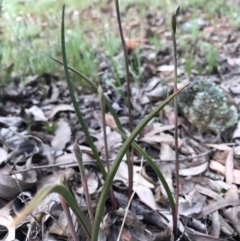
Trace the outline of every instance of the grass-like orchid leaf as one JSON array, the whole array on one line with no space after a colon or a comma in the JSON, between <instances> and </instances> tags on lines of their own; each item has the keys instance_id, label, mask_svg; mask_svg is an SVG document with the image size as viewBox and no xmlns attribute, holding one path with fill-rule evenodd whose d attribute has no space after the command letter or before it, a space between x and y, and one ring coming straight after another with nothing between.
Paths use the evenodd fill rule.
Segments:
<instances>
[{"instance_id":1,"label":"grass-like orchid leaf","mask_svg":"<svg viewBox=\"0 0 240 241\"><path fill-rule=\"evenodd\" d=\"M75 97L73 88L72 84L70 80L70 76L68 71L68 67L66 54L65 41L64 19L65 6L64 4L62 12L61 35L61 40L62 54L64 70L67 82L68 87L73 104L76 114L83 130L89 145L90 146L96 160L99 168L105 180L107 175L107 174L103 165L100 159L99 155L95 146L92 140L87 127L85 123L81 112L78 106L78 104Z\"/></svg>"}]
</instances>

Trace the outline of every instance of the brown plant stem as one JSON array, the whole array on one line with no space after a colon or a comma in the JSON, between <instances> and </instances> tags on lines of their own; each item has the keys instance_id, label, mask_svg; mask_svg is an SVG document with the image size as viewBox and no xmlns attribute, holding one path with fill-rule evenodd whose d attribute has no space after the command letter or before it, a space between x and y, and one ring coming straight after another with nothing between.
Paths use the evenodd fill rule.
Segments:
<instances>
[{"instance_id":1,"label":"brown plant stem","mask_svg":"<svg viewBox=\"0 0 240 241\"><path fill-rule=\"evenodd\" d=\"M88 208L88 212L91 224L93 227L93 216L91 203L91 199L89 193L87 182L87 181L83 164L82 155L81 149L79 147L76 140L73 147L75 156L77 160L79 169L80 169L81 180L85 197L86 199L87 206Z\"/></svg>"},{"instance_id":2,"label":"brown plant stem","mask_svg":"<svg viewBox=\"0 0 240 241\"><path fill-rule=\"evenodd\" d=\"M174 122L175 126L175 133L174 138L175 136L175 154L176 164L175 162L176 168L175 166L176 172L176 185L175 204L176 204L174 217L173 224L174 240L177 240L177 234L178 226L177 228L178 216L179 194L179 168L178 149L178 101L177 94L174 98L174 110L175 118ZM177 56L176 37L176 18L180 7L179 5L174 14L173 12L172 19L172 39L173 43L174 61L174 93L178 92L177 91Z\"/></svg>"},{"instance_id":3,"label":"brown plant stem","mask_svg":"<svg viewBox=\"0 0 240 241\"><path fill-rule=\"evenodd\" d=\"M78 241L80 239L76 236L78 235L76 234L72 219L69 209L69 208L63 196L61 195L59 195L60 200L61 204L66 216L68 223L69 228L72 235L72 237L74 241Z\"/></svg>"},{"instance_id":4,"label":"brown plant stem","mask_svg":"<svg viewBox=\"0 0 240 241\"><path fill-rule=\"evenodd\" d=\"M110 168L109 162L108 149L107 136L106 132L106 128L105 111L105 101L103 93L101 86L99 86L98 90L98 94L99 96L101 109L102 121L102 125L104 140L105 153L105 157L107 165L107 171L109 174ZM117 204L115 199L113 189L111 185L110 192L110 199L112 204L113 210L116 210L117 208Z\"/></svg>"},{"instance_id":5,"label":"brown plant stem","mask_svg":"<svg viewBox=\"0 0 240 241\"><path fill-rule=\"evenodd\" d=\"M127 51L126 44L124 38L121 24L121 20L119 6L118 0L115 0L116 11L117 15L118 27L119 25L119 31L121 39L124 52L125 66L126 75L127 87L127 98L128 106L129 124L130 132L134 131L133 130L132 120L131 107L131 96L130 81L129 64ZM130 199L132 194L133 184L133 161L134 149L132 146L131 151L131 159L128 151L127 154L128 168L129 178L128 197Z\"/></svg>"}]
</instances>

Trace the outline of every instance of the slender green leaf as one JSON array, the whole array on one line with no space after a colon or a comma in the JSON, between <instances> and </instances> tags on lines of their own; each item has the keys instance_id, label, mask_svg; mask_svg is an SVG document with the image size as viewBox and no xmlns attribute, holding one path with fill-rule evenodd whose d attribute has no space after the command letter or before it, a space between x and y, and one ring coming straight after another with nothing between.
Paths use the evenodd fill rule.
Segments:
<instances>
[{"instance_id":1,"label":"slender green leaf","mask_svg":"<svg viewBox=\"0 0 240 241\"><path fill-rule=\"evenodd\" d=\"M62 14L61 33L62 54L64 70L70 94L73 104L76 114L83 130L85 134L87 140L95 157L99 168L105 180L107 175L107 174L101 161L98 153L94 144L88 131L88 129L85 123L81 112L79 109L78 104L75 97L73 88L72 84L70 80L70 76L68 70L67 59L66 55L65 40L64 21L65 4L63 7Z\"/></svg>"},{"instance_id":2,"label":"slender green leaf","mask_svg":"<svg viewBox=\"0 0 240 241\"><path fill-rule=\"evenodd\" d=\"M147 124L159 111L163 109L165 105L177 95L181 90L187 86L186 84L184 87L177 92L168 97L163 103L154 110L144 119L141 122L134 130L132 133L124 143L120 150L106 179L100 196L96 212L93 228L92 237L91 241L96 241L98 240L98 236L99 228L103 211L109 190L115 175L123 157L126 152L136 137Z\"/></svg>"},{"instance_id":3,"label":"slender green leaf","mask_svg":"<svg viewBox=\"0 0 240 241\"><path fill-rule=\"evenodd\" d=\"M129 62L126 44L124 38L121 22L121 18L119 6L119 1L117 0L115 0L115 5L117 17L117 21L118 23L120 36L122 43L124 55L125 69L126 76L127 90L127 99L128 109L129 125L129 129L131 133L133 130L132 111L131 94L130 81ZM132 194L133 186L133 156L134 150L132 147L131 152L131 159L128 151L127 153L128 173L129 178L128 183L128 199L130 200Z\"/></svg>"}]
</instances>

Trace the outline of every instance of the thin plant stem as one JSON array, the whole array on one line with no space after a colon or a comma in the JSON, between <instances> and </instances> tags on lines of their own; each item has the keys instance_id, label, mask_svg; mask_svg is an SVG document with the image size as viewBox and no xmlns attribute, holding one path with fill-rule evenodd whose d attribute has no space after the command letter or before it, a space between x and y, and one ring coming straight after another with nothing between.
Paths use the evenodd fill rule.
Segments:
<instances>
[{"instance_id":1,"label":"thin plant stem","mask_svg":"<svg viewBox=\"0 0 240 241\"><path fill-rule=\"evenodd\" d=\"M174 218L173 222L173 226L174 240L177 240L177 233L178 227L177 229L178 215L179 193L179 165L178 146L178 97L177 94L174 98L174 110L175 118L174 122L175 126L175 136L174 134L175 140L175 155L176 163L175 161L176 177L176 185L175 204L176 204ZM180 7L178 6L175 13L173 13L172 18L172 39L173 43L174 61L174 93L178 92L177 91L177 56L176 37L176 18Z\"/></svg>"},{"instance_id":2,"label":"thin plant stem","mask_svg":"<svg viewBox=\"0 0 240 241\"><path fill-rule=\"evenodd\" d=\"M119 6L118 0L115 0L116 11L117 15L118 27L119 25L119 31L121 39L124 52L125 66L126 75L127 87L127 98L128 106L129 124L130 132L134 131L133 130L131 104L131 96L130 79L129 64L127 51L126 44L124 38L121 24L121 20ZM128 167L129 179L128 196L129 200L132 194L133 182L133 160L134 150L132 146L131 151L131 159L128 151L127 155Z\"/></svg>"},{"instance_id":3,"label":"thin plant stem","mask_svg":"<svg viewBox=\"0 0 240 241\"><path fill-rule=\"evenodd\" d=\"M91 204L91 199L89 193L87 182L86 175L85 177L85 172L83 164L82 156L82 152L80 148L77 143L77 139L74 144L74 153L78 163L78 165L80 172L81 176L81 180L83 188L84 194L85 196L88 209L89 218L90 218L91 225L93 225L93 216Z\"/></svg>"},{"instance_id":4,"label":"thin plant stem","mask_svg":"<svg viewBox=\"0 0 240 241\"><path fill-rule=\"evenodd\" d=\"M73 223L72 218L70 213L69 208L63 196L61 195L59 195L60 200L61 204L66 216L68 222L68 226L72 235L72 237L74 241L78 241L80 239L77 236Z\"/></svg>"},{"instance_id":5,"label":"thin plant stem","mask_svg":"<svg viewBox=\"0 0 240 241\"><path fill-rule=\"evenodd\" d=\"M99 98L100 102L101 111L102 119L102 125L104 140L105 153L105 157L107 165L107 170L109 173L110 168L109 164L108 149L107 136L106 132L106 128L105 111L105 103L103 95L103 92L101 86L99 86L98 91Z\"/></svg>"},{"instance_id":6,"label":"thin plant stem","mask_svg":"<svg viewBox=\"0 0 240 241\"><path fill-rule=\"evenodd\" d=\"M104 140L105 153L105 157L107 165L107 172L111 171L110 170L109 160L108 151L108 146L107 139L106 128L105 111L105 100L101 86L99 86L98 91L99 98L100 102L102 118L102 125ZM114 194L112 186L110 189L110 197L113 209L116 210L117 208L116 200L115 199Z\"/></svg>"}]
</instances>

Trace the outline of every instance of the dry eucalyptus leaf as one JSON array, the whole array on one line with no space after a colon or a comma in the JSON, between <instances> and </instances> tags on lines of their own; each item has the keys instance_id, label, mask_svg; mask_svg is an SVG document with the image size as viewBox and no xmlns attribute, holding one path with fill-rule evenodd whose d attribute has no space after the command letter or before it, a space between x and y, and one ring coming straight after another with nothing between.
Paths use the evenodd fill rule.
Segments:
<instances>
[{"instance_id":1,"label":"dry eucalyptus leaf","mask_svg":"<svg viewBox=\"0 0 240 241\"><path fill-rule=\"evenodd\" d=\"M206 196L210 197L214 199L216 199L223 198L218 194L220 193L215 192L208 188L202 186L198 184L197 183L195 187L198 192Z\"/></svg>"},{"instance_id":2,"label":"dry eucalyptus leaf","mask_svg":"<svg viewBox=\"0 0 240 241\"><path fill-rule=\"evenodd\" d=\"M157 77L153 77L149 79L146 85L145 87L144 85L144 91L148 92L151 91L155 86L156 88L156 86L160 81L161 80Z\"/></svg>"},{"instance_id":3,"label":"dry eucalyptus leaf","mask_svg":"<svg viewBox=\"0 0 240 241\"><path fill-rule=\"evenodd\" d=\"M154 210L156 210L158 207L158 205L156 204L154 196L151 190L150 189L150 188L143 186L137 185L133 185L133 189L137 194L141 201L147 205L149 207Z\"/></svg>"},{"instance_id":4,"label":"dry eucalyptus leaf","mask_svg":"<svg viewBox=\"0 0 240 241\"><path fill-rule=\"evenodd\" d=\"M117 125L112 115L108 113L107 114L106 112L105 117L106 124L111 126L112 127L116 128L117 126Z\"/></svg>"},{"instance_id":5,"label":"dry eucalyptus leaf","mask_svg":"<svg viewBox=\"0 0 240 241\"><path fill-rule=\"evenodd\" d=\"M202 213L203 211L203 216L205 217L211 213L228 206L238 206L240 205L240 201L238 200L222 199L218 199L220 200L214 201L212 202L203 208Z\"/></svg>"},{"instance_id":6,"label":"dry eucalyptus leaf","mask_svg":"<svg viewBox=\"0 0 240 241\"><path fill-rule=\"evenodd\" d=\"M226 219L224 219L219 213L219 216L221 224L221 231L226 234L230 236L234 236L235 234L235 232L231 225L228 223Z\"/></svg>"},{"instance_id":7,"label":"dry eucalyptus leaf","mask_svg":"<svg viewBox=\"0 0 240 241\"><path fill-rule=\"evenodd\" d=\"M160 133L159 135L147 136L145 136L139 140L147 143L162 143L171 144L169 145L174 146L175 142L174 137L168 134Z\"/></svg>"},{"instance_id":8,"label":"dry eucalyptus leaf","mask_svg":"<svg viewBox=\"0 0 240 241\"><path fill-rule=\"evenodd\" d=\"M214 148L221 151L231 151L232 149L232 148L224 144L216 144L206 143L207 146Z\"/></svg>"},{"instance_id":9,"label":"dry eucalyptus leaf","mask_svg":"<svg viewBox=\"0 0 240 241\"><path fill-rule=\"evenodd\" d=\"M224 239L222 239L210 236L210 235L203 234L199 232L195 232L195 230L193 233L192 229L189 233L189 231L187 231L188 237L189 235L190 240L199 241L224 241Z\"/></svg>"},{"instance_id":10,"label":"dry eucalyptus leaf","mask_svg":"<svg viewBox=\"0 0 240 241\"><path fill-rule=\"evenodd\" d=\"M218 238L220 234L220 230L221 226L220 219L218 211L216 211L212 213L211 216L212 223L212 227L210 232L211 236Z\"/></svg>"},{"instance_id":11,"label":"dry eucalyptus leaf","mask_svg":"<svg viewBox=\"0 0 240 241\"><path fill-rule=\"evenodd\" d=\"M237 146L233 148L234 152L234 165L236 169L240 169L240 146Z\"/></svg>"},{"instance_id":12,"label":"dry eucalyptus leaf","mask_svg":"<svg viewBox=\"0 0 240 241\"><path fill-rule=\"evenodd\" d=\"M3 126L4 125L8 127L13 126L19 126L23 121L24 120L20 117L10 116L12 117L8 116L10 117L4 117L0 116L0 122Z\"/></svg>"},{"instance_id":13,"label":"dry eucalyptus leaf","mask_svg":"<svg viewBox=\"0 0 240 241\"><path fill-rule=\"evenodd\" d=\"M97 174L93 171L92 171L89 173L86 172L87 181L88 191L90 195L95 193L98 188L99 188L99 183L100 185L99 180ZM77 188L76 192L80 194L84 194L83 186L81 184L81 187Z\"/></svg>"},{"instance_id":14,"label":"dry eucalyptus leaf","mask_svg":"<svg viewBox=\"0 0 240 241\"><path fill-rule=\"evenodd\" d=\"M0 239L0 240L7 241L13 241L15 238L15 227L16 229L12 216L8 215L0 215L0 221L1 231L6 229L7 232L4 238L3 236L3 239Z\"/></svg>"},{"instance_id":15,"label":"dry eucalyptus leaf","mask_svg":"<svg viewBox=\"0 0 240 241\"><path fill-rule=\"evenodd\" d=\"M221 163L221 164L225 165L226 161L229 151L230 150L226 151L221 151L217 150L217 151L213 153L212 159L216 161Z\"/></svg>"},{"instance_id":16,"label":"dry eucalyptus leaf","mask_svg":"<svg viewBox=\"0 0 240 241\"><path fill-rule=\"evenodd\" d=\"M146 95L151 98L151 97L154 98L163 98L166 93L167 91L168 93L168 87L164 86L161 84L158 85L153 89L150 91L146 92Z\"/></svg>"},{"instance_id":17,"label":"dry eucalyptus leaf","mask_svg":"<svg viewBox=\"0 0 240 241\"><path fill-rule=\"evenodd\" d=\"M208 163L206 163L208 162L204 163L198 166L185 169L180 169L179 171L179 175L182 176L193 176L198 175L204 172L204 170L205 172L208 166Z\"/></svg>"},{"instance_id":18,"label":"dry eucalyptus leaf","mask_svg":"<svg viewBox=\"0 0 240 241\"><path fill-rule=\"evenodd\" d=\"M198 192L198 191L193 189L188 195L185 195L185 199L182 199L179 204L179 214L180 214L186 217L189 216L191 216L195 214L199 214L202 210L205 204L206 197L205 197Z\"/></svg>"},{"instance_id":19,"label":"dry eucalyptus leaf","mask_svg":"<svg viewBox=\"0 0 240 241\"><path fill-rule=\"evenodd\" d=\"M163 72L173 72L174 70L174 65L163 65L159 67L158 66L158 71Z\"/></svg>"},{"instance_id":20,"label":"dry eucalyptus leaf","mask_svg":"<svg viewBox=\"0 0 240 241\"><path fill-rule=\"evenodd\" d=\"M230 184L234 183L234 176L233 172L234 168L234 163L233 150L231 149L228 154L226 161L225 167L225 171L226 183L230 185Z\"/></svg>"},{"instance_id":21,"label":"dry eucalyptus leaf","mask_svg":"<svg viewBox=\"0 0 240 241\"><path fill-rule=\"evenodd\" d=\"M64 153L63 155L59 156L55 159L55 163L58 164L60 165L58 166L65 166L74 164L78 165L77 162L76 158L74 153ZM93 157L92 155L86 153L82 153L82 156L83 164L87 165L96 165L96 161Z\"/></svg>"},{"instance_id":22,"label":"dry eucalyptus leaf","mask_svg":"<svg viewBox=\"0 0 240 241\"><path fill-rule=\"evenodd\" d=\"M51 112L45 115L49 118L47 119L51 119L59 112L64 112L69 111L74 112L74 107L72 105L64 104L60 104L56 106L51 110Z\"/></svg>"},{"instance_id":23,"label":"dry eucalyptus leaf","mask_svg":"<svg viewBox=\"0 0 240 241\"><path fill-rule=\"evenodd\" d=\"M163 143L161 143L160 152L160 159L161 161L174 160L175 158L175 151L171 148L169 144Z\"/></svg>"},{"instance_id":24,"label":"dry eucalyptus leaf","mask_svg":"<svg viewBox=\"0 0 240 241\"><path fill-rule=\"evenodd\" d=\"M121 177L122 178L126 180L128 180L128 167L126 163L125 162L121 162L121 163L114 178L114 180L120 178L121 181ZM150 188L154 188L154 185L146 179L140 174L136 172L134 172L133 175L133 179L134 183L145 186Z\"/></svg>"},{"instance_id":25,"label":"dry eucalyptus leaf","mask_svg":"<svg viewBox=\"0 0 240 241\"><path fill-rule=\"evenodd\" d=\"M213 161L210 161L209 167L213 170L217 171L225 175L226 171L225 168L226 167L221 164L217 162L212 160ZM234 183L236 184L240 184L240 170L234 169L233 171L234 179Z\"/></svg>"},{"instance_id":26,"label":"dry eucalyptus leaf","mask_svg":"<svg viewBox=\"0 0 240 241\"><path fill-rule=\"evenodd\" d=\"M48 226L48 232L49 234L53 234L61 236L67 236L71 235L71 233L69 229L69 224L64 211L62 211L60 215L57 217L55 216L56 221L55 219L51 224L49 228ZM73 221L73 223L77 228L76 224L77 224L75 215L72 212L70 208L71 218ZM50 212L51 214L51 211Z\"/></svg>"},{"instance_id":27,"label":"dry eucalyptus leaf","mask_svg":"<svg viewBox=\"0 0 240 241\"><path fill-rule=\"evenodd\" d=\"M55 135L51 143L52 147L56 148L61 150L65 148L66 144L69 143L69 142L71 138L71 129L68 122L67 122L62 119L58 122L57 128L54 134L56 134Z\"/></svg>"},{"instance_id":28,"label":"dry eucalyptus leaf","mask_svg":"<svg viewBox=\"0 0 240 241\"><path fill-rule=\"evenodd\" d=\"M223 211L224 216L229 220L233 227L236 232L237 232L239 238L240 236L240 221L239 223L240 217L240 206L236 206L228 208Z\"/></svg>"},{"instance_id":29,"label":"dry eucalyptus leaf","mask_svg":"<svg viewBox=\"0 0 240 241\"><path fill-rule=\"evenodd\" d=\"M225 199L235 200L239 200L239 196L238 189L236 185L232 184L229 188L225 194Z\"/></svg>"},{"instance_id":30,"label":"dry eucalyptus leaf","mask_svg":"<svg viewBox=\"0 0 240 241\"><path fill-rule=\"evenodd\" d=\"M8 156L8 154L6 150L1 147L0 148L0 165L3 165L1 164L6 163Z\"/></svg>"},{"instance_id":31,"label":"dry eucalyptus leaf","mask_svg":"<svg viewBox=\"0 0 240 241\"><path fill-rule=\"evenodd\" d=\"M25 109L26 114L32 114L34 118L35 121L46 121L48 120L44 114L44 113L40 108L35 105L30 108L28 109Z\"/></svg>"},{"instance_id":32,"label":"dry eucalyptus leaf","mask_svg":"<svg viewBox=\"0 0 240 241\"><path fill-rule=\"evenodd\" d=\"M165 115L167 118L170 125L174 125L175 121L175 116L174 109L168 105L166 105L163 110L164 110Z\"/></svg>"},{"instance_id":33,"label":"dry eucalyptus leaf","mask_svg":"<svg viewBox=\"0 0 240 241\"><path fill-rule=\"evenodd\" d=\"M11 200L17 196L22 190L26 190L31 188L36 182L37 180L36 175L31 178L32 177L29 178L26 174L24 178L21 173L17 174L14 176L5 175L1 175L0 182L0 198L7 200ZM17 175L18 178L16 180L16 175ZM32 170L35 174L36 174L36 172ZM11 190L11 192L8 191Z\"/></svg>"}]
</instances>

